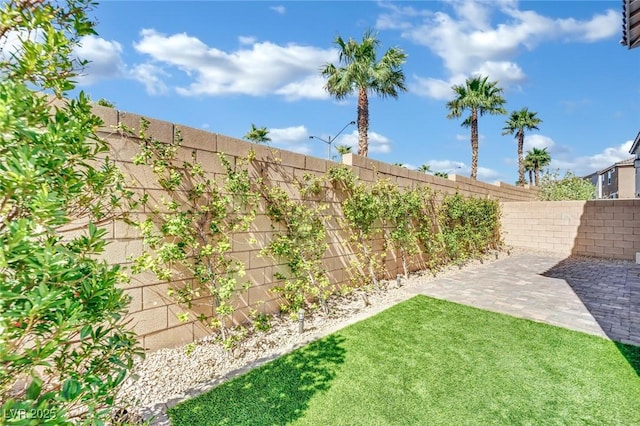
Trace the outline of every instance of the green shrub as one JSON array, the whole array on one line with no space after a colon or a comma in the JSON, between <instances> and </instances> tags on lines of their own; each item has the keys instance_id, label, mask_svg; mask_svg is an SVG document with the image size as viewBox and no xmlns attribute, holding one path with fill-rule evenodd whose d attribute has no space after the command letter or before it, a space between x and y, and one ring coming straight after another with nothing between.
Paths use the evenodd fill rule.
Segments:
<instances>
[{"instance_id":1,"label":"green shrub","mask_svg":"<svg viewBox=\"0 0 640 426\"><path fill-rule=\"evenodd\" d=\"M457 193L445 197L440 208L440 225L442 237L447 255L451 261L462 260L480 255L493 248L497 248L500 244L499 219L499 204L494 200L483 198L466 198Z\"/></svg>"},{"instance_id":2,"label":"green shrub","mask_svg":"<svg viewBox=\"0 0 640 426\"><path fill-rule=\"evenodd\" d=\"M538 198L543 201L578 200L585 200L594 199L596 195L596 187L588 180L579 177L568 171L563 178L559 178L558 171L551 172L547 170L542 176L539 187Z\"/></svg>"},{"instance_id":3,"label":"green shrub","mask_svg":"<svg viewBox=\"0 0 640 426\"><path fill-rule=\"evenodd\" d=\"M0 43L10 51L10 44L5 44L7 35L37 33L39 37L24 37L13 52L3 51L0 86L0 365L0 424L100 424L107 419L117 389L141 351L134 336L121 321L128 307L128 299L117 284L125 279L117 266L110 266L95 257L105 249L105 230L99 228L100 223L118 215L120 205L132 195L123 189L121 172L108 160L98 161L95 155L108 149L94 133L102 121L92 113L89 99L80 92L77 99L65 100L65 93L74 87L71 79L78 64L69 58L81 35L95 34L86 15L92 5L90 1L69 0L56 2L3 2L0 11ZM43 93L51 95L60 102L54 107ZM75 233L66 233L75 226Z\"/></svg>"}]
</instances>

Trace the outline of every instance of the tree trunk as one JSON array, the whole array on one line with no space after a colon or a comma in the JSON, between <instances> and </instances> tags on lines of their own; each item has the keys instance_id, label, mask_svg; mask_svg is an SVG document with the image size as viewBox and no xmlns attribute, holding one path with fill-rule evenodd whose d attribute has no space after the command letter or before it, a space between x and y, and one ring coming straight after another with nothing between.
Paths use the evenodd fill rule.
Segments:
<instances>
[{"instance_id":1,"label":"tree trunk","mask_svg":"<svg viewBox=\"0 0 640 426\"><path fill-rule=\"evenodd\" d=\"M535 186L538 186L539 182L539 170L536 166L536 168L534 168Z\"/></svg>"},{"instance_id":2,"label":"tree trunk","mask_svg":"<svg viewBox=\"0 0 640 426\"><path fill-rule=\"evenodd\" d=\"M368 99L366 88L361 87L359 91L357 113L357 121L359 137L358 155L366 157L368 156L368 132L369 122Z\"/></svg>"},{"instance_id":3,"label":"tree trunk","mask_svg":"<svg viewBox=\"0 0 640 426\"><path fill-rule=\"evenodd\" d=\"M533 180L533 170L530 169L528 172L529 176L529 184L532 185L533 185L534 181Z\"/></svg>"},{"instance_id":4,"label":"tree trunk","mask_svg":"<svg viewBox=\"0 0 640 426\"><path fill-rule=\"evenodd\" d=\"M519 185L524 187L525 181L525 175L524 166L523 153L524 137L524 133L521 129L518 133L518 154L519 176Z\"/></svg>"},{"instance_id":5,"label":"tree trunk","mask_svg":"<svg viewBox=\"0 0 640 426\"><path fill-rule=\"evenodd\" d=\"M472 151L471 174L471 179L477 180L478 156L478 120L477 109L474 108L472 111L471 124L471 145Z\"/></svg>"}]
</instances>

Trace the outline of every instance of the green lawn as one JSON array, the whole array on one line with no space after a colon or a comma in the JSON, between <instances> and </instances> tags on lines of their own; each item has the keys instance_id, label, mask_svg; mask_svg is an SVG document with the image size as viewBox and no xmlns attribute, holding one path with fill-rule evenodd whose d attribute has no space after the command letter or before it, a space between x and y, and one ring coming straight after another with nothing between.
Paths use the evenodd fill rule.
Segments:
<instances>
[{"instance_id":1,"label":"green lawn","mask_svg":"<svg viewBox=\"0 0 640 426\"><path fill-rule=\"evenodd\" d=\"M364 321L351 326L250 372L169 410L169 415L174 425L330 425L541 424L640 425L640 347L617 344L598 337L426 297L418 296Z\"/></svg>"}]
</instances>

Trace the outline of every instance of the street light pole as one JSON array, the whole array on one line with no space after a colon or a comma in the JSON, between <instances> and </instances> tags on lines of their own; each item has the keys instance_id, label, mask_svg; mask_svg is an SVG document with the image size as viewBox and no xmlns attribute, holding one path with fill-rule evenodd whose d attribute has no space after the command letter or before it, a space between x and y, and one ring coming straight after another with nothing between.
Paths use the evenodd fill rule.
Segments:
<instances>
[{"instance_id":1,"label":"street light pole","mask_svg":"<svg viewBox=\"0 0 640 426\"><path fill-rule=\"evenodd\" d=\"M328 155L327 159L331 161L331 146L332 144L345 129L350 125L356 125L355 121L351 121L344 126L333 138L329 136L328 140L312 135L308 137L311 139L317 139L327 144L328 146Z\"/></svg>"}]
</instances>

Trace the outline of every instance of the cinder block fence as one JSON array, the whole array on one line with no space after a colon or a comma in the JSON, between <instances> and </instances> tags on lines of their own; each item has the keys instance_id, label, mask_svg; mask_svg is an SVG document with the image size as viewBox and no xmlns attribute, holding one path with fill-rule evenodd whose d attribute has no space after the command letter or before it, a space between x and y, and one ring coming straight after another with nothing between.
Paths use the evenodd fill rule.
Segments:
<instances>
[{"instance_id":1,"label":"cinder block fence","mask_svg":"<svg viewBox=\"0 0 640 426\"><path fill-rule=\"evenodd\" d=\"M187 160L194 158L201 163L206 174L215 179L223 179L225 171L217 155L223 152L232 164L246 156L251 147L256 153L256 168L270 183L284 188L294 198L301 198L293 180L307 174L320 176L338 163L256 144L222 135L150 118L147 135L163 142L172 142L177 129L183 140L176 158ZM167 295L168 284L157 281L151 272L135 276L124 289L132 298L130 313L135 332L139 335L144 347L152 350L189 343L210 333L203 325L196 321L181 323L175 314L183 312ZM248 290L239 290L235 302L237 308L235 322L245 321L251 308L273 313L279 309L280 301L269 289L274 285L274 273L286 269L286 265L274 263L274 259L260 255L260 249L268 244L276 234L262 202L255 221L249 231L234 235L232 256L245 264L248 279L253 283ZM467 196L489 197L504 202L530 202L535 199L535 191L502 183L494 185L454 175L446 179L410 170L348 153L343 159L344 166L351 168L362 182L373 183L380 179L387 179L403 188L422 184L442 193L458 192ZM141 140L135 137L122 137L115 129L119 122L138 132L142 116L96 105L95 111L105 122L98 134L107 141L110 147L109 157L116 161L125 174L131 189L139 195L145 194L159 205L164 192L157 182L150 168L133 164L132 159L138 151ZM349 250L347 233L342 228L340 200L330 187L326 187L321 202L326 204L329 247L323 260L332 284L345 284L349 277L347 271L352 254ZM141 254L143 244L137 230L121 222L114 222L107 225L109 240L105 257L109 262L129 266L131 257ZM392 253L388 253L386 260L387 271L393 276L402 269L401 261ZM212 314L212 308L209 303L194 307L195 313ZM142 207L130 213L134 219L143 219L149 212Z\"/></svg>"},{"instance_id":2,"label":"cinder block fence","mask_svg":"<svg viewBox=\"0 0 640 426\"><path fill-rule=\"evenodd\" d=\"M640 252L640 200L628 200L617 199L611 200L570 201L552 202L502 202L502 232L505 243L513 246L554 252L565 255L576 255L627 260L635 260L636 252Z\"/></svg>"}]
</instances>

